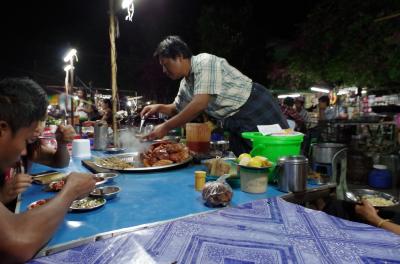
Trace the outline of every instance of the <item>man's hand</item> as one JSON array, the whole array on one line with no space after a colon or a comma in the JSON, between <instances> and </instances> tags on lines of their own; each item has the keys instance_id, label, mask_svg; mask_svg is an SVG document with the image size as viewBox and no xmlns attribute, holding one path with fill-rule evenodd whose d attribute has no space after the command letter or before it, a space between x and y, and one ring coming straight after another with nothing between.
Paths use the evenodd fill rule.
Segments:
<instances>
[{"instance_id":1,"label":"man's hand","mask_svg":"<svg viewBox=\"0 0 400 264\"><path fill-rule=\"evenodd\" d=\"M13 178L8 181L5 182L1 190L1 194L2 202L6 204L10 202L16 198L20 193L24 192L27 188L31 186L32 181L32 177L29 175L21 173L17 174Z\"/></svg>"},{"instance_id":2,"label":"man's hand","mask_svg":"<svg viewBox=\"0 0 400 264\"><path fill-rule=\"evenodd\" d=\"M59 125L55 134L57 142L64 143L71 143L76 135L74 128L70 125L65 126L63 125Z\"/></svg>"},{"instance_id":3,"label":"man's hand","mask_svg":"<svg viewBox=\"0 0 400 264\"><path fill-rule=\"evenodd\" d=\"M145 118L150 115L156 114L156 113L160 112L160 108L163 106L160 104L152 104L154 105L149 105L143 108L143 109L140 114L141 118Z\"/></svg>"},{"instance_id":4,"label":"man's hand","mask_svg":"<svg viewBox=\"0 0 400 264\"><path fill-rule=\"evenodd\" d=\"M94 179L92 174L84 173L79 173L73 172L68 175L68 178L66 183L64 187L63 186L63 191L67 192L71 192L73 196L73 199L80 199L85 197L95 188L95 184L96 182Z\"/></svg>"},{"instance_id":5,"label":"man's hand","mask_svg":"<svg viewBox=\"0 0 400 264\"><path fill-rule=\"evenodd\" d=\"M355 212L361 216L366 220L372 224L376 225L381 219L378 215L377 213L378 211L373 207L371 203L364 199L362 202L364 204L360 205L356 205L355 208Z\"/></svg>"},{"instance_id":6,"label":"man's hand","mask_svg":"<svg viewBox=\"0 0 400 264\"><path fill-rule=\"evenodd\" d=\"M155 127L155 129L147 135L143 137L146 139L149 140L159 139L164 137L169 131L165 123L164 123Z\"/></svg>"}]
</instances>

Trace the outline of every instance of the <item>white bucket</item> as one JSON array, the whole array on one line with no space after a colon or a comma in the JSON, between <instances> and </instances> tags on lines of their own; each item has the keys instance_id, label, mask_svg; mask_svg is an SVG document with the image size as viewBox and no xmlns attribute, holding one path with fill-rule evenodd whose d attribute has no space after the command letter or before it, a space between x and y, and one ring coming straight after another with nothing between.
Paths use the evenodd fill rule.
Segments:
<instances>
[{"instance_id":1,"label":"white bucket","mask_svg":"<svg viewBox=\"0 0 400 264\"><path fill-rule=\"evenodd\" d=\"M265 193L267 189L268 181L268 169L266 168L253 168L242 166L239 165L239 173L240 179L241 189L243 192L252 193Z\"/></svg>"}]
</instances>

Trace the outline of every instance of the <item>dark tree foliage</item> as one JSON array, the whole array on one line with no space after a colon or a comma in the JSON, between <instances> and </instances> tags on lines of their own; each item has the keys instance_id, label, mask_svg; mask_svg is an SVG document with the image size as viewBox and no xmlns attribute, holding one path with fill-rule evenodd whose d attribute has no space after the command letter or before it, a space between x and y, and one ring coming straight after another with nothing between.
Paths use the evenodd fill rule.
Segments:
<instances>
[{"instance_id":1,"label":"dark tree foliage","mask_svg":"<svg viewBox=\"0 0 400 264\"><path fill-rule=\"evenodd\" d=\"M284 85L294 88L303 88L321 80L338 84L375 87L400 86L400 16L392 16L400 13L400 0L354 0L350 1L342 0L329 1L324 0L310 13L307 20L302 26L297 39L291 46L285 49L275 49L275 62L274 69L269 76L273 81L274 86L278 87Z\"/></svg>"}]
</instances>

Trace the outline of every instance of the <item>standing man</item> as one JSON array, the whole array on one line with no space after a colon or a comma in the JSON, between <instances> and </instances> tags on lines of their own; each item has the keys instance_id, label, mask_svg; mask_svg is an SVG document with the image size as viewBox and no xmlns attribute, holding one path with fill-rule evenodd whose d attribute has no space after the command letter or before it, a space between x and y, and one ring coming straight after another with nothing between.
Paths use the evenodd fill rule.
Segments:
<instances>
[{"instance_id":1,"label":"standing man","mask_svg":"<svg viewBox=\"0 0 400 264\"><path fill-rule=\"evenodd\" d=\"M247 131L257 131L257 125L279 124L283 128L289 128L286 120L281 111L278 103L267 89L261 85L254 82L231 65L224 59L211 54L203 53L193 56L187 44L177 36L169 36L160 42L154 54L158 59L164 73L173 80L181 79L179 90L174 102L170 104L158 104L147 106L141 112L142 117L157 113L162 113L172 117L167 121L157 126L154 131L147 136L148 139L161 138L167 134L169 130L181 126L197 117L200 113L204 111L211 116L223 122L224 129L230 132L230 146L235 155L250 151L252 147L250 141L242 138L241 133Z\"/></svg>"},{"instance_id":2,"label":"standing man","mask_svg":"<svg viewBox=\"0 0 400 264\"><path fill-rule=\"evenodd\" d=\"M0 202L0 258L2 263L22 263L33 257L36 252L49 240L63 219L73 200L86 196L95 186L95 182L91 175L79 173L71 173L66 184L60 193L44 205L29 211L18 214L14 214L7 209L4 204ZM4 79L0 83L0 184L4 184L4 170L12 166L19 160L21 155L26 155L26 143L33 138L39 121L45 118L48 103L46 94L40 86L31 80L27 79Z\"/></svg>"}]
</instances>

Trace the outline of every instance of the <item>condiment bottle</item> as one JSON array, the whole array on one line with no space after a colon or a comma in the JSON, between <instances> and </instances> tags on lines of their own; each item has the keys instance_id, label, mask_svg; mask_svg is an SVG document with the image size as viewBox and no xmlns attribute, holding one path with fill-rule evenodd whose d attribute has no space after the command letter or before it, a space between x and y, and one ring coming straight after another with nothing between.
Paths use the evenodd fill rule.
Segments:
<instances>
[{"instance_id":1,"label":"condiment bottle","mask_svg":"<svg viewBox=\"0 0 400 264\"><path fill-rule=\"evenodd\" d=\"M206 172L204 171L195 171L195 187L196 191L201 191L203 188L205 184L206 176Z\"/></svg>"}]
</instances>

